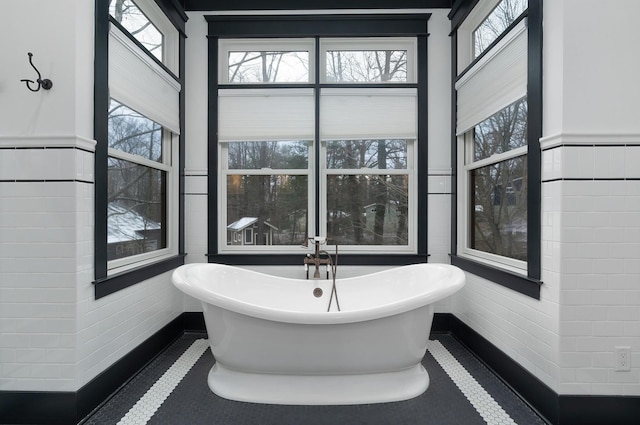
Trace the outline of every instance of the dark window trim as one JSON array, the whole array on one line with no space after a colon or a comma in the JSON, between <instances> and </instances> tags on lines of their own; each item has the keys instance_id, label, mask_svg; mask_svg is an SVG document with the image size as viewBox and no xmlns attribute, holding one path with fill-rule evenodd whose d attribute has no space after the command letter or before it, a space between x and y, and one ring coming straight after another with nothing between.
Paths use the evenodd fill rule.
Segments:
<instances>
[{"instance_id":1,"label":"dark window trim","mask_svg":"<svg viewBox=\"0 0 640 425\"><path fill-rule=\"evenodd\" d=\"M260 15L246 16L231 15L227 16L209 15L205 17L209 24L208 37L231 38L301 37L317 37L385 36L408 36L427 35L427 22L431 14L401 14L395 15L377 14L289 15L266 16Z\"/></svg>"},{"instance_id":2,"label":"dark window trim","mask_svg":"<svg viewBox=\"0 0 640 425\"><path fill-rule=\"evenodd\" d=\"M223 38L295 37L408 36L417 38L418 83L404 85L418 88L418 116L422 117L418 123L417 208L425 214L418 214L417 229L417 253L404 255L348 254L340 255L340 264L363 264L400 265L427 261L427 239L428 224L425 219L428 206L427 176L428 172L428 113L427 36L427 23L431 14L420 14L374 15L370 14L354 15L301 15L267 16L204 16L209 23L208 42L209 61L216 60L208 68L210 82L208 96L209 111L208 134L208 170L217 170L218 161L217 119L218 113L217 90L228 85L218 85L218 39ZM217 171L212 171L208 177L209 196L208 201L208 261L239 265L279 264L284 265L301 263L299 255L245 254L218 254ZM307 86L322 87L326 86L317 82Z\"/></svg>"},{"instance_id":3,"label":"dark window trim","mask_svg":"<svg viewBox=\"0 0 640 425\"><path fill-rule=\"evenodd\" d=\"M186 254L179 254L166 259L161 260L148 265L138 267L119 273L102 278L94 280L95 288L95 299L99 299L140 282L174 269L183 264L184 264L184 258Z\"/></svg>"},{"instance_id":4,"label":"dark window trim","mask_svg":"<svg viewBox=\"0 0 640 425\"><path fill-rule=\"evenodd\" d=\"M189 19L186 13L181 1L177 0L156 0L156 3L161 9L166 16L180 33L186 38L186 23Z\"/></svg>"},{"instance_id":5,"label":"dark window trim","mask_svg":"<svg viewBox=\"0 0 640 425\"><path fill-rule=\"evenodd\" d=\"M536 279L515 273L493 266L489 265L463 257L455 255L451 255L451 264L455 265L468 272L494 282L518 292L536 299L540 299L540 287L542 282Z\"/></svg>"},{"instance_id":6,"label":"dark window trim","mask_svg":"<svg viewBox=\"0 0 640 425\"><path fill-rule=\"evenodd\" d=\"M451 10L448 16L451 21L452 28L451 29L451 34L456 33L458 28L477 4L481 0L453 0Z\"/></svg>"},{"instance_id":7,"label":"dark window trim","mask_svg":"<svg viewBox=\"0 0 640 425\"><path fill-rule=\"evenodd\" d=\"M542 39L543 35L542 22L542 10L543 0L529 0L528 8L518 19L527 19L528 33L528 69L527 73L528 127L528 179L529 183L527 197L528 204L527 219L528 232L527 245L528 256L527 261L527 276L521 275L493 266L456 255L457 251L457 193L452 200L452 264L456 265L464 270L536 299L540 299L541 273L541 151L539 141L542 136ZM459 0L449 16L452 22L452 81L457 81L457 28L477 3L477 0ZM452 164L457 163L457 140L455 128L456 122L456 94L454 84L452 83ZM452 183L457 192L457 169ZM493 42L486 52L498 42L500 38Z\"/></svg>"},{"instance_id":8,"label":"dark window trim","mask_svg":"<svg viewBox=\"0 0 640 425\"><path fill-rule=\"evenodd\" d=\"M352 9L388 9L445 8L447 9L451 7L451 0L309 0L302 2L295 0L272 0L267 3L261 0L236 0L232 2L213 2L210 0L184 0L185 10L190 11L245 11L268 10L301 10Z\"/></svg>"},{"instance_id":9,"label":"dark window trim","mask_svg":"<svg viewBox=\"0 0 640 425\"><path fill-rule=\"evenodd\" d=\"M109 0L95 0L95 38L94 75L94 137L96 141L95 158L95 195L94 202L95 212L94 241L95 245L94 266L94 283L95 299L100 298L170 270L184 263L184 250L185 246L184 235L184 153L185 149L184 112L185 101L184 96L185 55L184 50L185 42L184 23L181 30L175 21L175 16L179 16L181 8L176 8L173 18L169 17L179 31L179 61L180 79L171 73L180 83L182 88L179 99L180 109L180 135L178 141L179 156L177 165L178 181L178 255L164 259L117 274L108 276L107 254L108 160L108 116L109 94L108 79L109 59L108 50L110 17L109 12ZM176 0L156 0L157 4L166 12Z\"/></svg>"},{"instance_id":10,"label":"dark window trim","mask_svg":"<svg viewBox=\"0 0 640 425\"><path fill-rule=\"evenodd\" d=\"M251 265L275 265L284 266L297 265L302 266L302 260L306 251L301 250L300 254L207 254L208 262L225 264L246 266ZM404 265L427 262L427 255L411 254L342 254L338 251L338 265L372 265L387 266ZM327 251L335 258L332 245L327 245Z\"/></svg>"}]
</instances>

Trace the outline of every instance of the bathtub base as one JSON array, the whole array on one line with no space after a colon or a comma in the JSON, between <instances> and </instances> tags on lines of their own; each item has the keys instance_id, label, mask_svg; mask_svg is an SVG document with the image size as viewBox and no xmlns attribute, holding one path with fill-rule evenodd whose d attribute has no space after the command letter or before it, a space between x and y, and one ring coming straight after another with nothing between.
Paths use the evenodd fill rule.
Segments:
<instances>
[{"instance_id":1,"label":"bathtub base","mask_svg":"<svg viewBox=\"0 0 640 425\"><path fill-rule=\"evenodd\" d=\"M408 369L392 372L350 375L286 375L247 373L228 369L216 363L209 372L208 385L215 394L227 399L239 401L268 404L297 405L347 405L391 402L411 399L423 393L429 385L429 375L420 363Z\"/></svg>"}]
</instances>

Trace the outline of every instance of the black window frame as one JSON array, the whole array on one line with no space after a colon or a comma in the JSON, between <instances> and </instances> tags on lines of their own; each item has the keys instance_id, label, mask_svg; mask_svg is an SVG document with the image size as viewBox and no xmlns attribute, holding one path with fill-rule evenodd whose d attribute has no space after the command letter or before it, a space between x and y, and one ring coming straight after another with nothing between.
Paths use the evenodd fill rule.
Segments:
<instances>
[{"instance_id":1,"label":"black window frame","mask_svg":"<svg viewBox=\"0 0 640 425\"><path fill-rule=\"evenodd\" d=\"M455 189L452 197L451 240L451 263L471 273L535 299L540 299L541 282L541 158L540 139L542 135L542 39L543 35L542 20L543 0L529 0L527 10L499 37L493 42L459 74L457 60L458 28L477 4L479 0L459 0L454 2L449 16L452 26L451 30L452 90L452 127L451 146L452 164L457 164L458 152L458 139L456 135L456 106L457 102L455 82L470 69L516 25L523 19L527 20L528 35L527 46L527 61L528 143L527 159L528 163L527 224L527 275L520 274L457 255L457 227L458 217L457 213L458 201L457 186L458 170L454 167L452 187Z\"/></svg>"},{"instance_id":2,"label":"black window frame","mask_svg":"<svg viewBox=\"0 0 640 425\"><path fill-rule=\"evenodd\" d=\"M186 37L185 24L188 18L184 10L172 0L154 0L178 31L179 43L179 77L176 77L182 87L179 97L180 134L178 138L178 161L177 165L178 181L178 254L115 274L108 275L107 253L108 153L108 106L110 101L108 82L109 56L108 51L109 28L113 21L109 14L109 0L95 0L95 27L94 86L94 137L96 141L95 156L95 195L94 204L95 210L94 247L94 289L95 299L101 298L173 269L183 264L186 255L184 251L184 144L185 136L184 127L185 41ZM156 57L142 47L143 51L153 60L175 77ZM119 26L135 45L142 45L124 29Z\"/></svg>"},{"instance_id":3,"label":"black window frame","mask_svg":"<svg viewBox=\"0 0 640 425\"><path fill-rule=\"evenodd\" d=\"M244 15L205 15L208 25L208 148L208 261L234 265L300 265L302 254L219 254L218 249L218 195L217 191L218 179L217 96L219 84L218 71L218 40L222 38L243 38L380 37L384 36L405 37L417 37L418 136L417 143L417 204L418 212L417 235L417 252L413 254L340 254L340 263L344 265L400 265L427 262L427 195L428 151L427 56L427 25L431 13L412 14L341 14L248 16ZM307 86L316 88L329 86L317 81ZM316 159L319 157L318 131L316 131ZM319 176L316 176L316 197L319 196ZM320 203L315 199L316 217ZM317 235L319 223L315 224ZM394 82L394 87L402 86ZM303 87L298 83L294 87Z\"/></svg>"}]
</instances>

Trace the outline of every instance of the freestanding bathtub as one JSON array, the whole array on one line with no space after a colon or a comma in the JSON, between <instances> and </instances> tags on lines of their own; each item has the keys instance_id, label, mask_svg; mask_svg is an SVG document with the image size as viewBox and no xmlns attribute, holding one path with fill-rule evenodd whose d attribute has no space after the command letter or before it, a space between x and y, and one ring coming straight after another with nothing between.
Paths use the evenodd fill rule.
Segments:
<instances>
[{"instance_id":1,"label":"freestanding bathtub","mask_svg":"<svg viewBox=\"0 0 640 425\"><path fill-rule=\"evenodd\" d=\"M399 267L358 277L337 279L336 284L341 311L335 309L335 297L328 312L332 280L308 280L282 278L227 265L198 263L184 265L173 271L172 280L176 287L201 301L211 349L216 361L208 376L209 388L218 395L231 400L276 404L361 404L406 400L422 394L430 384L428 374L421 364L431 328L435 303L459 290L465 283L464 273L456 267L442 264L419 264Z\"/></svg>"}]
</instances>

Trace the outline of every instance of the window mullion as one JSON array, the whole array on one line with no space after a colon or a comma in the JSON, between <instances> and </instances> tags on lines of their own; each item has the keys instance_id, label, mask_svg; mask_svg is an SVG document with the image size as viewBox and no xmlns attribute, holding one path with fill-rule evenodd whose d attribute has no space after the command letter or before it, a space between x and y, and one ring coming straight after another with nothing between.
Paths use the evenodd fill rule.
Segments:
<instances>
[{"instance_id":1,"label":"window mullion","mask_svg":"<svg viewBox=\"0 0 640 425\"><path fill-rule=\"evenodd\" d=\"M124 160L141 165L163 171L169 171L172 169L171 165L164 164L135 155L113 148L109 148L108 153L109 157L111 157Z\"/></svg>"},{"instance_id":2,"label":"window mullion","mask_svg":"<svg viewBox=\"0 0 640 425\"><path fill-rule=\"evenodd\" d=\"M362 168L358 169L327 169L323 172L327 175L407 175L411 174L409 170L405 169L391 169L369 168Z\"/></svg>"},{"instance_id":3,"label":"window mullion","mask_svg":"<svg viewBox=\"0 0 640 425\"><path fill-rule=\"evenodd\" d=\"M309 175L309 169L279 169L263 168L261 169L225 169L223 172L224 175L288 175Z\"/></svg>"},{"instance_id":4,"label":"window mullion","mask_svg":"<svg viewBox=\"0 0 640 425\"><path fill-rule=\"evenodd\" d=\"M473 162L465 165L465 170L470 171L490 165L502 162L506 160L515 158L521 156L526 155L528 151L528 146L523 146L500 154L496 154L484 159Z\"/></svg>"},{"instance_id":5,"label":"window mullion","mask_svg":"<svg viewBox=\"0 0 640 425\"><path fill-rule=\"evenodd\" d=\"M314 162L313 166L314 172L315 189L313 198L315 211L314 235L321 235L321 227L320 223L326 223L326 208L321 209L321 205L326 207L326 189L321 195L321 187L326 188L326 178L321 178L321 165L324 161L323 150L321 150L320 137L320 80L324 78L320 68L321 60L320 37L315 37L314 64L314 95L315 113L314 146ZM326 233L326 227L323 232Z\"/></svg>"}]
</instances>

